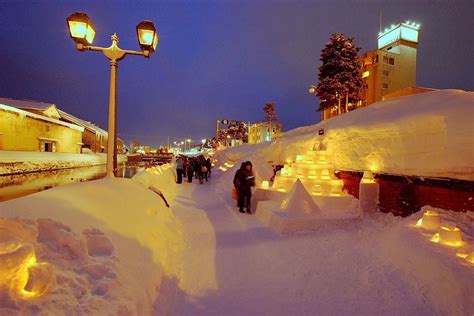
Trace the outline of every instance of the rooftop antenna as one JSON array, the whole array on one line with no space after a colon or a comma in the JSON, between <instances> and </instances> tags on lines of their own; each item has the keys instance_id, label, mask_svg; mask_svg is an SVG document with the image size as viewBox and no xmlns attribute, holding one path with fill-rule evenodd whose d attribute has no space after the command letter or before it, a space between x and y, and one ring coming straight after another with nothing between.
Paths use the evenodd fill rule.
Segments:
<instances>
[{"instance_id":1,"label":"rooftop antenna","mask_svg":"<svg viewBox=\"0 0 474 316\"><path fill-rule=\"evenodd\" d=\"M379 31L381 34L382 30L382 10L380 10L380 31Z\"/></svg>"}]
</instances>

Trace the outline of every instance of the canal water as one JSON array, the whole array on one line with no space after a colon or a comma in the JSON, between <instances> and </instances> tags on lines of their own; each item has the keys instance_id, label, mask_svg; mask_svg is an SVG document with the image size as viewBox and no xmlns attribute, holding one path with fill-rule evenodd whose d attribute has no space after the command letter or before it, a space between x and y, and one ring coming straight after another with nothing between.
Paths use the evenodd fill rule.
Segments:
<instances>
[{"instance_id":1,"label":"canal water","mask_svg":"<svg viewBox=\"0 0 474 316\"><path fill-rule=\"evenodd\" d=\"M29 173L13 175L0 176L0 201L5 201L48 189L54 187L67 184L95 180L105 177L106 173L106 165L100 165L98 166L85 167L43 172ZM131 178L138 172L154 166L149 164L120 164L118 172L118 177Z\"/></svg>"}]
</instances>

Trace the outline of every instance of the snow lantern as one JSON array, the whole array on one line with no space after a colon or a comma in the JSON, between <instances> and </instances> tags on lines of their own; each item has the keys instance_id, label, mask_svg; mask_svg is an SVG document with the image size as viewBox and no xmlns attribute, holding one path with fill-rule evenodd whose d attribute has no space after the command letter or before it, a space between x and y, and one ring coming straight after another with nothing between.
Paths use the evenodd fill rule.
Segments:
<instances>
[{"instance_id":1,"label":"snow lantern","mask_svg":"<svg viewBox=\"0 0 474 316\"><path fill-rule=\"evenodd\" d=\"M462 249L457 252L456 255L457 256L464 259L472 264L474 264L474 250L473 252L471 247L471 251L465 250L467 249Z\"/></svg>"},{"instance_id":2,"label":"snow lantern","mask_svg":"<svg viewBox=\"0 0 474 316\"><path fill-rule=\"evenodd\" d=\"M441 228L438 233L437 233L433 236L431 240L434 242L455 247L458 247L462 245L462 235L461 231L458 227L454 226L441 226Z\"/></svg>"},{"instance_id":3,"label":"snow lantern","mask_svg":"<svg viewBox=\"0 0 474 316\"><path fill-rule=\"evenodd\" d=\"M439 216L438 212L430 210L427 210L423 215L421 219L419 219L416 225L416 226L420 227L420 226L426 229L431 230L435 230L439 229L441 222L440 216Z\"/></svg>"},{"instance_id":4,"label":"snow lantern","mask_svg":"<svg viewBox=\"0 0 474 316\"><path fill-rule=\"evenodd\" d=\"M364 171L363 176L361 181L364 183L375 183L373 176L373 173L370 171Z\"/></svg>"},{"instance_id":5,"label":"snow lantern","mask_svg":"<svg viewBox=\"0 0 474 316\"><path fill-rule=\"evenodd\" d=\"M304 174L304 172L302 168L298 168L296 171L296 175L302 177Z\"/></svg>"},{"instance_id":6,"label":"snow lantern","mask_svg":"<svg viewBox=\"0 0 474 316\"><path fill-rule=\"evenodd\" d=\"M270 188L269 187L269 181L265 180L263 180L261 184L261 188L266 189Z\"/></svg>"},{"instance_id":7,"label":"snow lantern","mask_svg":"<svg viewBox=\"0 0 474 316\"><path fill-rule=\"evenodd\" d=\"M0 293L7 293L11 297L32 298L42 296L52 287L55 282L54 272L51 266L46 263L37 263L34 249L31 244L14 242L15 243L0 243Z\"/></svg>"},{"instance_id":8,"label":"snow lantern","mask_svg":"<svg viewBox=\"0 0 474 316\"><path fill-rule=\"evenodd\" d=\"M317 184L315 185L314 185L312 189L312 193L315 195L320 195L322 194L321 185Z\"/></svg>"},{"instance_id":9,"label":"snow lantern","mask_svg":"<svg viewBox=\"0 0 474 316\"><path fill-rule=\"evenodd\" d=\"M327 180L330 179L329 172L329 170L327 169L323 169L321 172L321 179Z\"/></svg>"},{"instance_id":10,"label":"snow lantern","mask_svg":"<svg viewBox=\"0 0 474 316\"><path fill-rule=\"evenodd\" d=\"M342 193L341 187L336 185L336 186L333 185L331 189L331 195L334 196L340 196Z\"/></svg>"}]
</instances>

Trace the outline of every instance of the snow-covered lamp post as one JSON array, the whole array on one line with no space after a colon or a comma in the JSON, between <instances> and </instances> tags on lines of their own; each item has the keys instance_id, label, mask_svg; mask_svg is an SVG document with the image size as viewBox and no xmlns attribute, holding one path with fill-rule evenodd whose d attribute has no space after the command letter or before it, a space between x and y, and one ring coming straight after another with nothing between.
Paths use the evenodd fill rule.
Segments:
<instances>
[{"instance_id":1,"label":"snow-covered lamp post","mask_svg":"<svg viewBox=\"0 0 474 316\"><path fill-rule=\"evenodd\" d=\"M107 177L114 177L117 167L117 142L116 123L117 91L117 73L118 61L122 60L127 55L139 55L148 58L156 50L159 40L158 34L152 21L143 21L138 24L136 28L137 35L141 51L124 50L118 47L118 38L117 34L113 34L111 38L113 44L108 48L93 46L92 45L96 32L87 14L77 12L67 17L67 22L71 38L76 42L76 48L80 51L98 51L104 54L110 62L111 71L110 80L109 103L108 131L107 152Z\"/></svg>"}]
</instances>

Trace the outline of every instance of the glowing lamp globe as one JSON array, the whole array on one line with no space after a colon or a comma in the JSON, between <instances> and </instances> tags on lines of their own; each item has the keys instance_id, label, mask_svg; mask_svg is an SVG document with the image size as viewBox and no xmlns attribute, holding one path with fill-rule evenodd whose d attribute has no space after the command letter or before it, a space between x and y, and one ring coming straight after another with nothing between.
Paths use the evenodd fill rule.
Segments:
<instances>
[{"instance_id":1,"label":"glowing lamp globe","mask_svg":"<svg viewBox=\"0 0 474 316\"><path fill-rule=\"evenodd\" d=\"M71 38L78 44L87 45L91 45L95 37L96 32L87 14L79 12L76 12L68 17L67 20L68 27Z\"/></svg>"},{"instance_id":2,"label":"glowing lamp globe","mask_svg":"<svg viewBox=\"0 0 474 316\"><path fill-rule=\"evenodd\" d=\"M159 41L159 37L155 27L152 21L144 20L137 25L136 30L140 48L145 52L145 57L149 57L150 53L155 52Z\"/></svg>"},{"instance_id":3,"label":"glowing lamp globe","mask_svg":"<svg viewBox=\"0 0 474 316\"><path fill-rule=\"evenodd\" d=\"M462 235L461 230L457 227L441 226L441 228L439 232L439 238L441 243L452 246L461 246L462 244Z\"/></svg>"},{"instance_id":4,"label":"glowing lamp globe","mask_svg":"<svg viewBox=\"0 0 474 316\"><path fill-rule=\"evenodd\" d=\"M441 221L439 214L435 211L427 210L428 211L424 212L423 216L417 224L417 225L429 230L436 230L440 227Z\"/></svg>"},{"instance_id":5,"label":"glowing lamp globe","mask_svg":"<svg viewBox=\"0 0 474 316\"><path fill-rule=\"evenodd\" d=\"M314 86L310 86L308 90L309 93L311 94L315 94L316 90L316 87Z\"/></svg>"}]
</instances>

